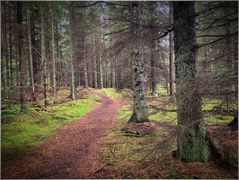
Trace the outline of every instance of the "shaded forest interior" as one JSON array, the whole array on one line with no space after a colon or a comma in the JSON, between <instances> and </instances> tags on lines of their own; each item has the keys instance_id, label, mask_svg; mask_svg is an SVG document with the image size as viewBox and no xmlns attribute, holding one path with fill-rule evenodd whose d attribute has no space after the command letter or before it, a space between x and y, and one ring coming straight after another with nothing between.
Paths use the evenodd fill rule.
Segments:
<instances>
[{"instance_id":1,"label":"shaded forest interior","mask_svg":"<svg viewBox=\"0 0 239 180\"><path fill-rule=\"evenodd\" d=\"M159 1L142 2L138 1L58 1L41 2L1 1L1 95L2 165L6 169L54 134L55 130L69 122L83 117L101 102L99 93L103 93L107 96L120 101L120 107L116 127L107 135L108 141L103 147L104 151L102 157L107 165L87 177L95 178L238 178L237 170L238 166L238 7L238 1L183 2ZM199 174L197 168L206 173ZM208 167L203 170L201 166ZM149 164L153 164L145 168Z\"/></svg>"}]
</instances>

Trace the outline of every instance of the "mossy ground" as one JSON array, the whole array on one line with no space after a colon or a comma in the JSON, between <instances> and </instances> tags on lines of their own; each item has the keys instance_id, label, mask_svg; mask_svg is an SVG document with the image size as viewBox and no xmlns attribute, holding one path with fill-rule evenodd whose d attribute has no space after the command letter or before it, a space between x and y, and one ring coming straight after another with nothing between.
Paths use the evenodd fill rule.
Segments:
<instances>
[{"instance_id":1,"label":"mossy ground","mask_svg":"<svg viewBox=\"0 0 239 180\"><path fill-rule=\"evenodd\" d=\"M116 89L112 88L103 88L97 91L105 93L108 97L109 96L113 98L121 98L122 96L122 94L118 92L117 91Z\"/></svg>"},{"instance_id":2,"label":"mossy ground","mask_svg":"<svg viewBox=\"0 0 239 180\"><path fill-rule=\"evenodd\" d=\"M20 113L20 107L18 104L14 104L8 101L2 102L2 124L1 128L2 134L2 141L1 145L2 157L2 163L6 163L10 161L14 160L23 155L28 151L41 143L48 137L53 134L56 129L67 123L72 121L77 120L83 116L88 112L96 105L99 100L99 97L91 93L87 93L77 100L68 102L61 104L52 106L42 109L38 107L34 107L29 105L27 108L28 109L27 113Z\"/></svg>"},{"instance_id":3,"label":"mossy ground","mask_svg":"<svg viewBox=\"0 0 239 180\"><path fill-rule=\"evenodd\" d=\"M176 100L165 94L161 93L158 98L148 97L149 115L149 119L154 120L153 122L159 125L155 133L143 136L127 136L122 132L122 128L126 125L132 113L132 101L130 96L125 101L126 103L121 107L118 119L118 128L107 136L107 143L103 149L103 158L109 166L103 169L99 177L104 178L170 178L176 179L179 178L212 178L233 177L230 173L219 168L212 163L206 163L207 169L204 168L204 163L186 163L172 157L172 152L177 149L176 145L176 141L172 141L166 145L163 145L164 140L170 139L170 136L177 124L177 113ZM216 114L210 111L221 102L221 100L215 99L207 99L203 101L204 118L207 124L226 124L234 118L229 115ZM202 169L206 173L201 173ZM164 88L163 93L167 92ZM122 95L124 100L125 95ZM113 176L109 176L110 173Z\"/></svg>"}]
</instances>

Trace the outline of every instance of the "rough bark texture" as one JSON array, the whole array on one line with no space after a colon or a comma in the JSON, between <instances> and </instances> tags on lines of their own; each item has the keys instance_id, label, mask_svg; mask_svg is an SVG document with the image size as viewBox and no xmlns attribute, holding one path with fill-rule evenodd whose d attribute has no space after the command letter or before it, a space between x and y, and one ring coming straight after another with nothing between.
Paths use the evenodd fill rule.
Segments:
<instances>
[{"instance_id":1,"label":"rough bark texture","mask_svg":"<svg viewBox=\"0 0 239 180\"><path fill-rule=\"evenodd\" d=\"M196 161L200 161L207 162L211 157L211 149L208 136L206 127L203 121L201 106L201 98L198 91L197 82L195 81L196 67L196 53L195 44L196 46L195 15L194 2L173 2L174 39L175 47L175 54L176 76L177 93L176 93L178 112L178 125L181 130L178 139L178 155L180 159L184 159L188 162Z\"/></svg>"},{"instance_id":2,"label":"rough bark texture","mask_svg":"<svg viewBox=\"0 0 239 180\"><path fill-rule=\"evenodd\" d=\"M139 31L141 27L140 22L140 2L132 2L132 18L134 23L135 21L135 25L131 26L135 36L135 40L138 39L139 43L135 45L134 50L133 48L134 68L134 98L133 113L129 121L130 122L135 122L137 123L144 122L148 121L148 111L147 107L145 90L144 79L144 70L142 46L142 35L140 31Z\"/></svg>"}]
</instances>

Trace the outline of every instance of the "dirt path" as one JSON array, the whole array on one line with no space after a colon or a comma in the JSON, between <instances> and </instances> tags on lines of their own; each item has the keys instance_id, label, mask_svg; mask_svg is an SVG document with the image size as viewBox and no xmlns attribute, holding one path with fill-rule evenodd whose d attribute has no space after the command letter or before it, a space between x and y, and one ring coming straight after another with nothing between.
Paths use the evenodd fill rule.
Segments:
<instances>
[{"instance_id":1,"label":"dirt path","mask_svg":"<svg viewBox=\"0 0 239 180\"><path fill-rule=\"evenodd\" d=\"M69 179L76 178L86 178L103 166L99 158L100 154L100 148L104 142L104 138L107 134L115 125L119 107L119 102L103 95L99 94L101 97L101 104L78 121L72 122L57 130L56 133L36 149L28 154L25 158L2 170L2 178L15 178L20 179L31 178L65 178Z\"/></svg>"}]
</instances>

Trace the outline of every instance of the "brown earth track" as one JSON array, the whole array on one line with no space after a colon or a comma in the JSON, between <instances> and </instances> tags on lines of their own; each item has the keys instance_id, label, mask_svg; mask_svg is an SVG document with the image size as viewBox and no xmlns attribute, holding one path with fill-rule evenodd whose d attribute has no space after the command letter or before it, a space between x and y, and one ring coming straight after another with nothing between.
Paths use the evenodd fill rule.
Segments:
<instances>
[{"instance_id":1,"label":"brown earth track","mask_svg":"<svg viewBox=\"0 0 239 180\"><path fill-rule=\"evenodd\" d=\"M102 164L100 160L100 154L101 148L104 142L104 138L111 129L115 127L120 104L118 100L114 100L99 93L98 94L101 98L101 104L82 118L80 120L72 122L57 130L56 133L37 148L31 152L24 158L7 167L2 170L2 178L7 179L5 178L11 179L15 178L19 179L48 178L59 178L63 179L65 178L69 179L76 178L86 178L100 168L101 168Z\"/></svg>"}]
</instances>

